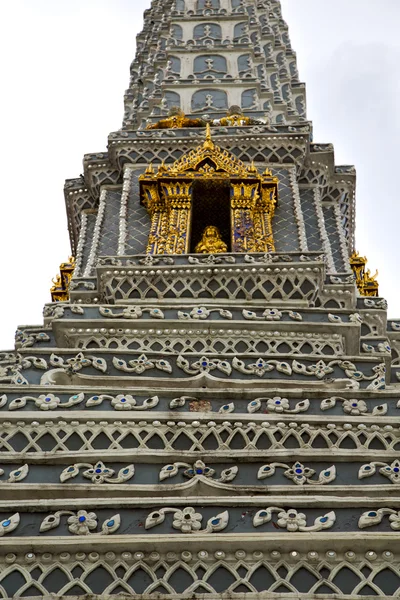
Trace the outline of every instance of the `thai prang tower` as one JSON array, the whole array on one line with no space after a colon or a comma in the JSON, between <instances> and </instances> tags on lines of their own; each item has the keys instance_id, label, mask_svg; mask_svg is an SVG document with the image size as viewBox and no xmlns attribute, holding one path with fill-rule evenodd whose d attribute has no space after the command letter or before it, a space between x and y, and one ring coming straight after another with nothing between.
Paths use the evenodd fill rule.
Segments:
<instances>
[{"instance_id":1,"label":"thai prang tower","mask_svg":"<svg viewBox=\"0 0 400 600\"><path fill-rule=\"evenodd\" d=\"M355 172L352 166L335 166L333 146L312 143L312 127L306 116L306 97L278 0L153 0L138 40L121 130L109 136L107 152L84 156L84 177L67 181L65 192L73 259L62 265L41 325L18 329L15 348L0 355L0 448L1 452L0 543L0 597L132 597L165 599L282 598L394 596L399 594L400 467L399 386L400 321L387 322L386 301L379 297L376 279L366 269L366 260L354 252Z\"/></svg>"}]
</instances>

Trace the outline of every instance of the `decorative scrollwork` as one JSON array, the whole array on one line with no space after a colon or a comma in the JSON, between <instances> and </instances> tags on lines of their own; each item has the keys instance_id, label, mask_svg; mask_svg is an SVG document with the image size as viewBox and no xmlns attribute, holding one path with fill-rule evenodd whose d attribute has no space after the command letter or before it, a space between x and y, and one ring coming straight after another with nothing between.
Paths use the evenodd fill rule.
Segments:
<instances>
[{"instance_id":1,"label":"decorative scrollwork","mask_svg":"<svg viewBox=\"0 0 400 600\"><path fill-rule=\"evenodd\" d=\"M360 480L362 479L373 476L376 472L377 467L382 467L379 469L379 473L390 480L393 484L400 484L400 460L396 460L390 464L376 461L364 465L360 468L358 476Z\"/></svg>"},{"instance_id":2,"label":"decorative scrollwork","mask_svg":"<svg viewBox=\"0 0 400 600\"><path fill-rule=\"evenodd\" d=\"M172 524L173 528L178 529L183 533L213 533L221 531L227 527L229 520L229 515L228 510L209 519L205 528L201 529L201 525L203 517L200 513L196 513L195 509L191 507L187 507L182 509L169 508L167 507L153 512L146 518L145 528L150 529L164 522L167 514L173 513L173 520Z\"/></svg>"},{"instance_id":3,"label":"decorative scrollwork","mask_svg":"<svg viewBox=\"0 0 400 600\"><path fill-rule=\"evenodd\" d=\"M160 309L154 308L141 308L137 306L123 308L122 312L116 312L110 308L104 307L99 307L99 311L100 315L107 318L120 319L133 320L142 318L144 312L147 312L151 318L158 319L165 319L164 313Z\"/></svg>"},{"instance_id":4,"label":"decorative scrollwork","mask_svg":"<svg viewBox=\"0 0 400 600\"><path fill-rule=\"evenodd\" d=\"M82 369L92 367L104 373L107 373L107 363L105 359L93 356L85 357L84 353L78 353L75 357L66 359L53 353L50 357L50 365L54 367L63 369L67 373L76 373L82 370Z\"/></svg>"},{"instance_id":5,"label":"decorative scrollwork","mask_svg":"<svg viewBox=\"0 0 400 600\"><path fill-rule=\"evenodd\" d=\"M123 411L131 410L136 411L142 411L151 409L155 407L159 404L159 396L154 396L145 400L141 405L137 405L137 400L128 394L120 394L114 397L109 395L101 394L103 395L95 395L88 399L86 403L86 407L100 406L104 401L108 401L111 403L111 407L116 410Z\"/></svg>"},{"instance_id":6,"label":"decorative scrollwork","mask_svg":"<svg viewBox=\"0 0 400 600\"><path fill-rule=\"evenodd\" d=\"M64 316L65 310L64 306L57 304L53 305L46 305L43 310L43 315L45 318L49 318L52 320L60 319Z\"/></svg>"},{"instance_id":7,"label":"decorative scrollwork","mask_svg":"<svg viewBox=\"0 0 400 600\"><path fill-rule=\"evenodd\" d=\"M228 254L226 255L218 255L210 254L204 258L200 258L192 256L189 256L188 259L189 264L220 264L224 263L231 264L236 264L236 258Z\"/></svg>"},{"instance_id":8,"label":"decorative scrollwork","mask_svg":"<svg viewBox=\"0 0 400 600\"><path fill-rule=\"evenodd\" d=\"M20 522L20 515L19 513L15 513L15 514L8 518L7 518L0 522L0 537L2 537L14 531L18 526Z\"/></svg>"},{"instance_id":9,"label":"decorative scrollwork","mask_svg":"<svg viewBox=\"0 0 400 600\"><path fill-rule=\"evenodd\" d=\"M378 346L376 346L369 344L363 343L362 346L362 350L366 353L371 354L380 353L384 354L391 355L392 350L390 345L388 341L384 342L381 342L376 345Z\"/></svg>"},{"instance_id":10,"label":"decorative scrollwork","mask_svg":"<svg viewBox=\"0 0 400 600\"><path fill-rule=\"evenodd\" d=\"M380 524L385 516L389 516L390 527L396 531L400 531L400 512L392 509L386 508L364 512L361 516L358 522L358 527L362 529L366 528Z\"/></svg>"},{"instance_id":11,"label":"decorative scrollwork","mask_svg":"<svg viewBox=\"0 0 400 600\"><path fill-rule=\"evenodd\" d=\"M275 370L282 373L286 375L292 375L292 370L291 366L287 363L276 360L272 360L266 361L261 358L257 359L256 363L246 365L245 362L235 357L232 362L233 368L242 373L250 375L255 375L259 377L263 377L267 373L271 372Z\"/></svg>"},{"instance_id":12,"label":"decorative scrollwork","mask_svg":"<svg viewBox=\"0 0 400 600\"><path fill-rule=\"evenodd\" d=\"M28 380L22 375L21 371L32 368L43 370L47 370L48 366L46 360L40 357L28 356L28 357L18 354L14 355L8 355L7 360L1 361L0 368L0 383L10 383L16 385L28 385Z\"/></svg>"},{"instance_id":13,"label":"decorative scrollwork","mask_svg":"<svg viewBox=\"0 0 400 600\"><path fill-rule=\"evenodd\" d=\"M17 483L25 479L27 476L29 472L29 467L26 463L21 467L13 470L9 473L8 478L7 480L0 482L1 483ZM4 470L0 468L0 476L4 475Z\"/></svg>"},{"instance_id":14,"label":"decorative scrollwork","mask_svg":"<svg viewBox=\"0 0 400 600\"><path fill-rule=\"evenodd\" d=\"M118 530L121 524L121 519L119 514L117 514L103 522L100 533L94 531L98 526L97 515L93 512L88 512L85 510L80 510L76 512L65 510L60 510L53 514L46 517L41 524L40 528L40 532L43 533L56 528L60 525L62 516L68 516L67 525L68 523L68 529L73 535L86 536L92 534L108 535L113 533Z\"/></svg>"},{"instance_id":15,"label":"decorative scrollwork","mask_svg":"<svg viewBox=\"0 0 400 600\"><path fill-rule=\"evenodd\" d=\"M254 527L259 527L262 525L271 521L274 513L278 513L277 515L278 519L276 523L277 527L293 532L301 531L299 532L309 531L316 532L329 529L333 526L336 520L336 514L332 511L321 517L317 517L313 526L307 526L306 514L302 513L298 513L296 509L290 509L286 511L276 507L270 507L257 512L253 520Z\"/></svg>"},{"instance_id":16,"label":"decorative scrollwork","mask_svg":"<svg viewBox=\"0 0 400 600\"><path fill-rule=\"evenodd\" d=\"M232 371L232 368L229 362L216 359L211 359L207 357L203 356L197 361L191 364L189 361L181 356L178 356L177 361L177 366L181 368L185 373L192 375L196 375L200 373L209 373L215 370L218 370L227 375L230 375Z\"/></svg>"},{"instance_id":17,"label":"decorative scrollwork","mask_svg":"<svg viewBox=\"0 0 400 600\"><path fill-rule=\"evenodd\" d=\"M142 354L139 358L127 362L120 358L114 357L113 360L113 364L116 369L130 373L142 374L147 370L153 369L157 369L163 371L167 373L172 373L172 367L170 363L164 359L160 360L152 361L147 359L146 355Z\"/></svg>"},{"instance_id":18,"label":"decorative scrollwork","mask_svg":"<svg viewBox=\"0 0 400 600\"><path fill-rule=\"evenodd\" d=\"M85 397L83 393L77 394L73 396L66 402L62 403L59 397L58 397L50 393L41 395L37 398L29 396L26 396L14 399L10 404L8 408L10 410L18 410L24 408L28 402L34 402L36 407L43 411L52 411L52 410L69 408L80 404L83 402Z\"/></svg>"},{"instance_id":19,"label":"decorative scrollwork","mask_svg":"<svg viewBox=\"0 0 400 600\"><path fill-rule=\"evenodd\" d=\"M257 256L250 255L246 254L245 257L245 262L254 264L258 263L263 264L269 264L277 262L284 262L288 263L293 261L292 257L288 255L271 253L265 253L265 254Z\"/></svg>"},{"instance_id":20,"label":"decorative scrollwork","mask_svg":"<svg viewBox=\"0 0 400 600\"><path fill-rule=\"evenodd\" d=\"M83 477L90 480L92 483L97 484L107 483L116 484L124 483L132 478L135 473L135 469L134 465L128 465L121 468L117 476L114 479L115 472L114 470L105 466L100 460L98 463L94 465L86 463L78 463L65 468L60 475L60 481L63 483L78 476L81 469L85 468L86 470L82 473Z\"/></svg>"},{"instance_id":21,"label":"decorative scrollwork","mask_svg":"<svg viewBox=\"0 0 400 600\"><path fill-rule=\"evenodd\" d=\"M37 333L26 332L18 330L15 335L15 345L16 349L22 348L26 348L34 346L37 342L49 342L50 338L47 334L43 332Z\"/></svg>"},{"instance_id":22,"label":"decorative scrollwork","mask_svg":"<svg viewBox=\"0 0 400 600\"><path fill-rule=\"evenodd\" d=\"M244 309L242 312L244 318L248 320L267 321L280 321L284 314L288 314L289 318L296 321L301 321L304 319L300 313L290 310L267 309L263 312L261 316L258 316L256 312L251 311Z\"/></svg>"},{"instance_id":23,"label":"decorative scrollwork","mask_svg":"<svg viewBox=\"0 0 400 600\"><path fill-rule=\"evenodd\" d=\"M280 397L275 397L271 398L259 398L252 401L248 404L247 409L249 413L254 413L259 411L262 407L262 402L266 401L266 412L272 412L290 414L297 414L303 412L307 412L310 406L310 401L307 399L296 403L294 407L290 409L290 404L288 399Z\"/></svg>"},{"instance_id":24,"label":"decorative scrollwork","mask_svg":"<svg viewBox=\"0 0 400 600\"><path fill-rule=\"evenodd\" d=\"M308 484L321 485L328 484L336 479L336 469L334 465L320 472L317 480L313 480L312 478L315 474L315 470L309 468L298 462L291 467L288 464L275 462L261 467L258 472L258 479L262 480L271 477L275 474L277 468L282 468L286 469L284 473L285 477L293 481L295 484L300 485Z\"/></svg>"},{"instance_id":25,"label":"decorative scrollwork","mask_svg":"<svg viewBox=\"0 0 400 600\"><path fill-rule=\"evenodd\" d=\"M174 477L178 474L180 468L185 468L184 476L190 479L203 476L209 478L213 478L215 474L215 470L206 466L204 462L199 460L192 465L187 463L179 462L164 466L161 470L159 476L160 481ZM238 473L239 467L235 466L228 469L223 470L219 478L214 480L221 483L226 483L232 481Z\"/></svg>"},{"instance_id":26,"label":"decorative scrollwork","mask_svg":"<svg viewBox=\"0 0 400 600\"><path fill-rule=\"evenodd\" d=\"M326 411L335 407L338 402L342 402L342 408L344 413L356 416L368 413L367 403L361 399L347 399L339 397L331 397L321 401L320 407L322 411ZM382 416L386 414L389 406L385 403L374 407L371 413L374 416Z\"/></svg>"},{"instance_id":27,"label":"decorative scrollwork","mask_svg":"<svg viewBox=\"0 0 400 600\"><path fill-rule=\"evenodd\" d=\"M187 401L197 401L197 398L188 396L181 396L181 397L171 400L169 407L172 409L180 408L185 406Z\"/></svg>"},{"instance_id":28,"label":"decorative scrollwork","mask_svg":"<svg viewBox=\"0 0 400 600\"><path fill-rule=\"evenodd\" d=\"M231 319L234 317L230 311L223 309L208 309L204 306L200 306L195 309L194 307L190 313L186 312L178 311L178 319L183 320L203 320L208 319L212 312L216 312L223 318L227 319Z\"/></svg>"}]
</instances>

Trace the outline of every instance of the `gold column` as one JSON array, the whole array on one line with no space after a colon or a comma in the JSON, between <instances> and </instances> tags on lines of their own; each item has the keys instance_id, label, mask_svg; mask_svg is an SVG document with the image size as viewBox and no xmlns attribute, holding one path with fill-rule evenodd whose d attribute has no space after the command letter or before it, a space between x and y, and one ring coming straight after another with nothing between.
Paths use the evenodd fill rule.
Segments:
<instances>
[{"instance_id":1,"label":"gold column","mask_svg":"<svg viewBox=\"0 0 400 600\"><path fill-rule=\"evenodd\" d=\"M255 233L253 219L253 210L259 196L257 183L247 184L242 183L238 184L232 184L233 193L231 199L231 232L232 252L253 252L255 244Z\"/></svg>"},{"instance_id":2,"label":"gold column","mask_svg":"<svg viewBox=\"0 0 400 600\"><path fill-rule=\"evenodd\" d=\"M168 236L165 248L165 254L184 254L189 253L190 247L190 232L192 207L191 186L191 182L175 182L170 183L162 182L161 187L164 200L168 208Z\"/></svg>"},{"instance_id":3,"label":"gold column","mask_svg":"<svg viewBox=\"0 0 400 600\"><path fill-rule=\"evenodd\" d=\"M144 203L151 217L151 225L146 254L165 254L169 227L168 208L164 199L159 196L157 182L152 185L145 185L143 188L145 198Z\"/></svg>"},{"instance_id":4,"label":"gold column","mask_svg":"<svg viewBox=\"0 0 400 600\"><path fill-rule=\"evenodd\" d=\"M254 231L255 251L260 252L275 252L275 247L272 226L272 219L274 215L276 203L276 189L273 187L262 186L261 195L257 200L253 213Z\"/></svg>"}]
</instances>

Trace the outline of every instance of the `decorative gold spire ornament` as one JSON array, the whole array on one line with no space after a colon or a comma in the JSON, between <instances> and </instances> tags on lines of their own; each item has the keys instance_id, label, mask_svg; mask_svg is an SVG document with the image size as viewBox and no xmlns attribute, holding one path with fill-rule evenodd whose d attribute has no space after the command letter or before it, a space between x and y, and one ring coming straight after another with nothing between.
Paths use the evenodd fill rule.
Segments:
<instances>
[{"instance_id":1,"label":"decorative gold spire ornament","mask_svg":"<svg viewBox=\"0 0 400 600\"><path fill-rule=\"evenodd\" d=\"M207 123L206 128L206 138L202 148L205 150L214 150L215 148L214 141L213 143L211 132L211 127L209 123Z\"/></svg>"},{"instance_id":2,"label":"decorative gold spire ornament","mask_svg":"<svg viewBox=\"0 0 400 600\"><path fill-rule=\"evenodd\" d=\"M201 241L197 245L195 249L195 253L203 253L210 254L223 253L227 252L228 248L226 243L222 239L220 232L216 226L207 226L203 232Z\"/></svg>"},{"instance_id":3,"label":"decorative gold spire ornament","mask_svg":"<svg viewBox=\"0 0 400 600\"><path fill-rule=\"evenodd\" d=\"M378 272L377 270L374 276L372 276L369 269L365 269L368 262L367 257L361 257L358 252L355 251L350 258L350 264L355 276L355 281L358 289L361 296L366 296L375 297L379 296L379 284L377 280Z\"/></svg>"},{"instance_id":4,"label":"decorative gold spire ornament","mask_svg":"<svg viewBox=\"0 0 400 600\"><path fill-rule=\"evenodd\" d=\"M76 265L74 257L70 257L68 261L60 265L60 274L55 275L57 276L52 281L53 285L50 291L51 293L53 303L54 302L69 301L69 290L71 281Z\"/></svg>"}]
</instances>

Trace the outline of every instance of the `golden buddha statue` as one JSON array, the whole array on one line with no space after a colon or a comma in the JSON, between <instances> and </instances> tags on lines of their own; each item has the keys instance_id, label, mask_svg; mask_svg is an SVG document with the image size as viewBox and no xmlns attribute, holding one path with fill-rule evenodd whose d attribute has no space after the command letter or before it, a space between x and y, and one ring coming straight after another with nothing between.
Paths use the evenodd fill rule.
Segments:
<instances>
[{"instance_id":1,"label":"golden buddha statue","mask_svg":"<svg viewBox=\"0 0 400 600\"><path fill-rule=\"evenodd\" d=\"M209 254L224 253L228 251L228 247L222 239L219 231L217 227L213 226L207 226L204 230L201 241L197 245L195 249L195 253L202 253Z\"/></svg>"}]
</instances>

